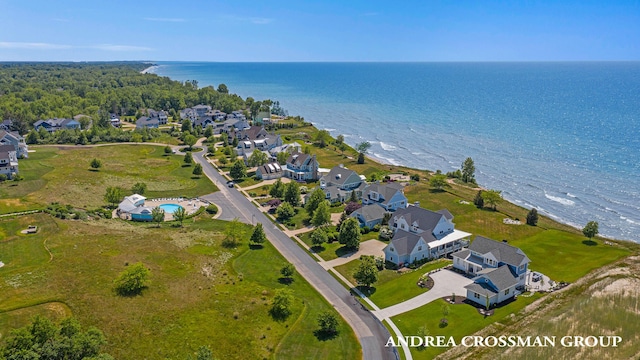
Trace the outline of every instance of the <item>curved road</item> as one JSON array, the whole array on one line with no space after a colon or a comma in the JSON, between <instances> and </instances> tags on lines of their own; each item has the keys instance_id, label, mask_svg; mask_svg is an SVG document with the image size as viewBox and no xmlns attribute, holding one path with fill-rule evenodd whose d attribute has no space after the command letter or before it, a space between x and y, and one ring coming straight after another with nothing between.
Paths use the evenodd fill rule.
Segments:
<instances>
[{"instance_id":1,"label":"curved road","mask_svg":"<svg viewBox=\"0 0 640 360\"><path fill-rule=\"evenodd\" d=\"M238 220L251 224L257 221L262 223L267 237L277 250L290 262L295 266L298 271L342 316L353 329L361 344L364 359L369 360L397 359L396 349L384 347L390 335L387 330L368 310L364 309L344 287L318 264L315 260L296 244L275 225L245 197L235 188L227 188L225 179L204 157L208 149L203 145L204 151L193 154L194 160L202 165L204 172L220 190L221 196L227 199L226 203L233 209L222 209L240 215Z\"/></svg>"}]
</instances>

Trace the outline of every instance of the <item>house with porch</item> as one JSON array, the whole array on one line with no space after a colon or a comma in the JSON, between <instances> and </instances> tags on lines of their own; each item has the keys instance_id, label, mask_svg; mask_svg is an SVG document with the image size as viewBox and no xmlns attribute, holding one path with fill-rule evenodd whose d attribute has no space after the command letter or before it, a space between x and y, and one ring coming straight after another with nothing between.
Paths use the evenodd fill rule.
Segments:
<instances>
[{"instance_id":1,"label":"house with porch","mask_svg":"<svg viewBox=\"0 0 640 360\"><path fill-rule=\"evenodd\" d=\"M399 208L391 215L390 227L394 234L391 242L385 249L385 259L399 266L423 259L433 259L447 256L467 246L470 233L455 229L455 225L452 221L454 216L446 209L434 212L415 205L404 208Z\"/></svg>"},{"instance_id":2,"label":"house with porch","mask_svg":"<svg viewBox=\"0 0 640 360\"><path fill-rule=\"evenodd\" d=\"M315 155L306 154L295 151L290 155L286 161L286 164L284 168L284 176L293 180L297 181L318 180L318 171L319 165Z\"/></svg>"},{"instance_id":3,"label":"house with porch","mask_svg":"<svg viewBox=\"0 0 640 360\"><path fill-rule=\"evenodd\" d=\"M320 178L320 188L324 190L326 194L326 198L332 203L339 202L343 202L349 198L352 192L355 192L357 198L361 199L363 189L366 185L363 178L354 171L347 168L341 165L334 167L325 175Z\"/></svg>"},{"instance_id":4,"label":"house with porch","mask_svg":"<svg viewBox=\"0 0 640 360\"><path fill-rule=\"evenodd\" d=\"M401 208L406 208L408 205L408 201L403 190L404 186L398 183L383 183L375 182L377 183L372 183L365 186L362 193L362 201L363 205L378 204L383 207L386 211L391 212Z\"/></svg>"},{"instance_id":5,"label":"house with porch","mask_svg":"<svg viewBox=\"0 0 640 360\"><path fill-rule=\"evenodd\" d=\"M158 128L160 124L159 119L157 118L153 118L145 116L143 116L136 121L136 129L151 128Z\"/></svg>"},{"instance_id":6,"label":"house with porch","mask_svg":"<svg viewBox=\"0 0 640 360\"><path fill-rule=\"evenodd\" d=\"M18 159L17 152L13 145L0 145L0 174L4 174L8 179L12 179L19 173L18 166Z\"/></svg>"},{"instance_id":7,"label":"house with porch","mask_svg":"<svg viewBox=\"0 0 640 360\"><path fill-rule=\"evenodd\" d=\"M517 280L518 286L524 286L526 282L526 273L528 269L529 259L522 250L507 243L497 241L481 236L477 236L471 243L468 248L460 251L453 254L453 267L460 270L469 275L479 275L487 273L502 266L506 266Z\"/></svg>"},{"instance_id":8,"label":"house with porch","mask_svg":"<svg viewBox=\"0 0 640 360\"><path fill-rule=\"evenodd\" d=\"M263 127L257 126L251 126L250 128L231 132L229 135L229 143L231 143L235 137L238 139L238 144L236 148L236 152L238 156L242 156L246 153L251 154L254 150L267 151L275 147L282 145L282 140L279 134L269 134Z\"/></svg>"},{"instance_id":9,"label":"house with porch","mask_svg":"<svg viewBox=\"0 0 640 360\"><path fill-rule=\"evenodd\" d=\"M28 146L25 141L24 137L19 134L19 133L14 131L10 131L0 130L0 145L12 145L15 151L18 158L28 158Z\"/></svg>"}]
</instances>

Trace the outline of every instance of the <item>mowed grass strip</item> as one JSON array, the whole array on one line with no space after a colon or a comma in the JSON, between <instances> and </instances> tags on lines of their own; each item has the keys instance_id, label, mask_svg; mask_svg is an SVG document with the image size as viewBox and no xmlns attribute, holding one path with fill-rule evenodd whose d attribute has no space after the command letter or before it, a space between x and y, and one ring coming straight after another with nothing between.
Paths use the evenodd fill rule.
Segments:
<instances>
[{"instance_id":1,"label":"mowed grass strip","mask_svg":"<svg viewBox=\"0 0 640 360\"><path fill-rule=\"evenodd\" d=\"M397 304L410 299L427 291L427 289L416 286L420 277L430 271L450 265L451 261L444 259L438 259L425 264L418 269L402 273L394 270L385 269L378 272L378 280L370 289L360 288L378 307L383 308ZM357 259L336 267L334 269L349 280L352 284L356 285L356 280L352 277L361 262Z\"/></svg>"},{"instance_id":2,"label":"mowed grass strip","mask_svg":"<svg viewBox=\"0 0 640 360\"><path fill-rule=\"evenodd\" d=\"M0 259L8 264L0 271L0 291L3 295L0 322L12 327L24 324L26 312L53 316L52 311L32 306L57 301L64 304L83 325L100 327L109 341L104 350L119 359L166 358L181 359L193 354L202 344L211 347L216 358L360 358L361 351L352 331L344 322L340 322L340 335L333 340L319 341L312 332L317 328L316 317L320 312L333 309L297 274L292 285L281 284L279 269L286 262L269 243L262 249L250 250L245 239L235 249L222 246L226 224L204 215L186 222L183 228L165 226L158 228L150 224L136 226L120 220L68 221L56 220L43 214L0 220L0 226L6 234L13 234L27 224L42 226L41 232L31 238L14 235L8 235L1 243ZM151 269L150 285L139 297L120 297L113 292L113 281L126 266L139 261ZM291 287L295 298L291 316L285 321L275 321L268 313L275 288ZM44 238L53 256L52 261L42 244ZM243 239L250 233L247 225ZM39 309L20 312L22 308Z\"/></svg>"},{"instance_id":3,"label":"mowed grass strip","mask_svg":"<svg viewBox=\"0 0 640 360\"><path fill-rule=\"evenodd\" d=\"M417 335L419 327L426 326L430 336L452 336L457 344L460 344L462 337L472 334L493 323L502 321L513 313L517 313L527 305L540 298L540 293L530 297L520 297L515 301L503 307L495 309L494 315L486 317L480 315L475 307L467 304L451 305L443 300L439 299L417 309L396 316L391 319L404 336ZM428 347L423 350L411 347L411 354L414 359L432 359L449 348ZM449 324L445 327L440 327L441 318L447 318ZM447 307L449 312L447 316L443 316L443 306Z\"/></svg>"},{"instance_id":4,"label":"mowed grass strip","mask_svg":"<svg viewBox=\"0 0 640 360\"><path fill-rule=\"evenodd\" d=\"M106 146L90 147L35 147L36 152L30 154L29 159L20 160L21 173L25 177L25 181L0 185L0 192L7 197L0 204L0 210L5 212L21 210L57 202L83 208L94 208L105 204L103 197L108 186L119 186L128 191L136 182L145 182L148 186L146 197L194 197L207 194L218 190L207 177L196 178L192 177L193 166L185 166L182 156L164 154L163 146L114 144ZM94 157L102 161L102 167L96 171L91 171L89 163ZM19 203L17 207L11 203Z\"/></svg>"}]
</instances>

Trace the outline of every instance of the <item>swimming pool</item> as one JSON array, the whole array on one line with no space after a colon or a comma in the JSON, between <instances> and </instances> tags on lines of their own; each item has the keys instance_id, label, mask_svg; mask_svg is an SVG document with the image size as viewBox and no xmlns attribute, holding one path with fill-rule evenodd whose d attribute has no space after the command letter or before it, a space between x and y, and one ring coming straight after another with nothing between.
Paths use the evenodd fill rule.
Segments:
<instances>
[{"instance_id":1,"label":"swimming pool","mask_svg":"<svg viewBox=\"0 0 640 360\"><path fill-rule=\"evenodd\" d=\"M166 212L164 213L173 214L178 208L182 208L182 206L175 204L163 204L158 206Z\"/></svg>"}]
</instances>

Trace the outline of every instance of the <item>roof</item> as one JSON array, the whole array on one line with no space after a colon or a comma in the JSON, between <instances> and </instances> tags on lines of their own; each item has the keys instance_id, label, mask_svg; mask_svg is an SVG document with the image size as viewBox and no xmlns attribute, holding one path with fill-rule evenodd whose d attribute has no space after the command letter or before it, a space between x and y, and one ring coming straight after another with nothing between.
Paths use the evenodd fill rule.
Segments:
<instances>
[{"instance_id":1,"label":"roof","mask_svg":"<svg viewBox=\"0 0 640 360\"><path fill-rule=\"evenodd\" d=\"M369 198L370 192L375 192L381 195L385 199L381 203L387 204L396 193L402 191L403 187L401 184L395 183L382 183L384 184L377 183L373 183L365 186L364 188L363 197Z\"/></svg>"},{"instance_id":2,"label":"roof","mask_svg":"<svg viewBox=\"0 0 640 360\"><path fill-rule=\"evenodd\" d=\"M312 155L301 153L296 151L289 156L287 160L287 164L291 164L296 167L299 167L305 164L305 163L311 156Z\"/></svg>"},{"instance_id":3,"label":"roof","mask_svg":"<svg viewBox=\"0 0 640 360\"><path fill-rule=\"evenodd\" d=\"M484 274L479 276L477 279L481 281L482 277L488 279L497 287L498 292L518 284L518 279L513 275L511 271L507 265L503 265Z\"/></svg>"},{"instance_id":4,"label":"roof","mask_svg":"<svg viewBox=\"0 0 640 360\"><path fill-rule=\"evenodd\" d=\"M440 209L442 210L438 210L437 213L444 215L445 218L450 221L452 220L454 216L446 209Z\"/></svg>"},{"instance_id":5,"label":"roof","mask_svg":"<svg viewBox=\"0 0 640 360\"><path fill-rule=\"evenodd\" d=\"M143 116L136 121L136 126L140 126L140 127L148 125L159 125L159 121L158 118L151 118L144 116Z\"/></svg>"},{"instance_id":6,"label":"roof","mask_svg":"<svg viewBox=\"0 0 640 360\"><path fill-rule=\"evenodd\" d=\"M464 288L469 290L475 293L477 293L483 296L488 295L490 298L496 295L497 293L493 291L489 285L485 284L472 283L464 287Z\"/></svg>"},{"instance_id":7,"label":"roof","mask_svg":"<svg viewBox=\"0 0 640 360\"><path fill-rule=\"evenodd\" d=\"M10 145L8 144L6 145L0 145L0 152L15 152L16 150L14 145Z\"/></svg>"},{"instance_id":8,"label":"roof","mask_svg":"<svg viewBox=\"0 0 640 360\"><path fill-rule=\"evenodd\" d=\"M263 174L268 174L281 173L283 170L281 166L278 163L274 162L275 163L270 163L262 165L263 166L258 167L257 171L259 171Z\"/></svg>"},{"instance_id":9,"label":"roof","mask_svg":"<svg viewBox=\"0 0 640 360\"><path fill-rule=\"evenodd\" d=\"M416 206L409 206L406 208L401 208L395 211L394 218L399 218L403 217L407 222L411 226L415 221L421 230L431 232L436 226L443 216L446 218L446 216L441 213L432 211Z\"/></svg>"},{"instance_id":10,"label":"roof","mask_svg":"<svg viewBox=\"0 0 640 360\"><path fill-rule=\"evenodd\" d=\"M383 207L378 204L373 204L369 205L366 205L358 209L350 215L355 216L354 214L360 214L365 220L367 222L383 218L386 211Z\"/></svg>"},{"instance_id":11,"label":"roof","mask_svg":"<svg viewBox=\"0 0 640 360\"><path fill-rule=\"evenodd\" d=\"M519 266L525 259L529 261L526 255L518 248L503 242L496 241L482 236L477 236L469 246L469 250L482 254L486 254L490 253L495 257L498 262L503 262L515 266Z\"/></svg>"},{"instance_id":12,"label":"roof","mask_svg":"<svg viewBox=\"0 0 640 360\"><path fill-rule=\"evenodd\" d=\"M143 196L138 194L132 194L132 195L125 197L125 199L129 199L130 201L134 202L134 203L142 200L146 200L146 197Z\"/></svg>"},{"instance_id":13,"label":"roof","mask_svg":"<svg viewBox=\"0 0 640 360\"><path fill-rule=\"evenodd\" d=\"M340 166L336 166L331 169L329 173L322 177L325 182L334 184L338 186L342 186L351 176L355 176L360 179L358 174L354 171Z\"/></svg>"},{"instance_id":14,"label":"roof","mask_svg":"<svg viewBox=\"0 0 640 360\"><path fill-rule=\"evenodd\" d=\"M399 256L407 255L411 253L420 239L421 238L428 243L434 237L430 234L426 234L431 237L431 239L425 238L424 234L416 234L412 233L402 230L398 230L395 234L393 238L388 246L392 245L395 249Z\"/></svg>"},{"instance_id":15,"label":"roof","mask_svg":"<svg viewBox=\"0 0 640 360\"><path fill-rule=\"evenodd\" d=\"M235 134L238 138L240 140L256 140L265 136L266 136L266 132L263 127L259 126L251 126L250 128L246 129L240 130Z\"/></svg>"}]
</instances>

